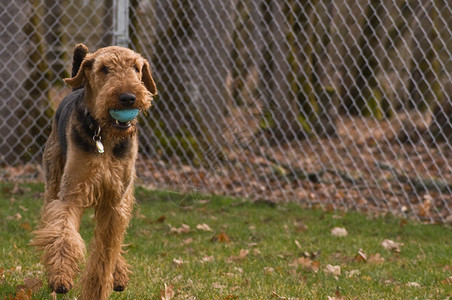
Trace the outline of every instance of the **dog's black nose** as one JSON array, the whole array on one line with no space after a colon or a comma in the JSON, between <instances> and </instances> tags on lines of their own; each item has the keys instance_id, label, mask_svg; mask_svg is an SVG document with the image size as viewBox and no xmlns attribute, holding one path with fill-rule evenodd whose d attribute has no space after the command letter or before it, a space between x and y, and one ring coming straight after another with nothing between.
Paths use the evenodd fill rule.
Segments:
<instances>
[{"instance_id":1,"label":"dog's black nose","mask_svg":"<svg viewBox=\"0 0 452 300\"><path fill-rule=\"evenodd\" d=\"M119 102L124 106L130 106L134 104L136 99L135 95L131 93L124 93L119 95Z\"/></svg>"}]
</instances>

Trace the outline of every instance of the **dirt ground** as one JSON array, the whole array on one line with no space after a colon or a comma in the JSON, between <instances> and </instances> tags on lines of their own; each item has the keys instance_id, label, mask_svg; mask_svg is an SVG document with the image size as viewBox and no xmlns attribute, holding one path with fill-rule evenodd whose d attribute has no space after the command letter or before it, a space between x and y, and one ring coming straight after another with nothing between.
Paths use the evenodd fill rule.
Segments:
<instances>
[{"instance_id":1,"label":"dirt ground","mask_svg":"<svg viewBox=\"0 0 452 300\"><path fill-rule=\"evenodd\" d=\"M202 193L226 194L232 196L248 198L253 201L264 201L279 202L294 201L308 207L321 207L327 210L358 210L374 215L389 213L407 218L413 218L426 222L452 223L452 148L446 143L431 146L421 139L416 144L400 143L396 138L402 126L401 118L396 118L389 121L378 121L362 118L342 117L338 120L337 136L331 137L297 140L283 145L271 146L257 138L246 136L245 130L235 130L236 134L231 134L230 143L217 152L223 154L222 160L216 159L205 165L184 162L176 158L164 161L158 158L145 158L141 156L137 162L138 183L153 189L164 189L173 190L177 192L168 192L169 198L177 198L180 205L195 205L197 201L202 200ZM16 181L31 180L43 181L42 168L38 165L26 165L0 168L0 179ZM251 126L245 122L236 122L239 126ZM181 198L178 192L187 193Z\"/></svg>"}]
</instances>

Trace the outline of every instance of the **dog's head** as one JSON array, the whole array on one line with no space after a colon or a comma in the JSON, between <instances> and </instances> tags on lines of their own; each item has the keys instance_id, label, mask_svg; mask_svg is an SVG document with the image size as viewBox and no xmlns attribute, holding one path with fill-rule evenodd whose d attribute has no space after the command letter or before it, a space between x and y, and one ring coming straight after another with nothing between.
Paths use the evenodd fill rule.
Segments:
<instances>
[{"instance_id":1,"label":"dog's head","mask_svg":"<svg viewBox=\"0 0 452 300\"><path fill-rule=\"evenodd\" d=\"M136 119L128 120L130 118L118 118L111 114L111 110L118 111L135 111L133 110L145 111L150 108L152 99L157 93L156 86L152 77L148 61L139 54L129 49L121 47L114 46L102 48L93 53L88 53L86 46L80 44L76 46L74 53L74 68L73 73L76 73L74 77L63 79L67 84L74 88L84 86L86 105L90 114L99 124L103 128L111 128L115 130L119 130L125 133L135 131L137 122ZM80 64L77 71L77 64Z\"/></svg>"}]
</instances>

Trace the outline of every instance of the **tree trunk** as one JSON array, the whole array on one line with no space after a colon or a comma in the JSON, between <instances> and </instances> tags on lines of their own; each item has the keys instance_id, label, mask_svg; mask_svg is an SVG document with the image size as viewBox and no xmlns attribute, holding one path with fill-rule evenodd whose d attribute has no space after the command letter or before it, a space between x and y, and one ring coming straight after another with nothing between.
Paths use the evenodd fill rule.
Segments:
<instances>
[{"instance_id":1,"label":"tree trunk","mask_svg":"<svg viewBox=\"0 0 452 300\"><path fill-rule=\"evenodd\" d=\"M349 94L345 100L345 109L354 114L360 114L366 116L371 115L379 119L390 114L390 108L381 90L378 85L377 76L379 61L376 56L383 53L378 36L378 31L380 26L381 14L385 12L383 3L379 0L371 0L366 10L364 21L361 30L361 34L358 41L359 54L356 60L356 71L354 72L352 85L349 90Z\"/></svg>"},{"instance_id":2,"label":"tree trunk","mask_svg":"<svg viewBox=\"0 0 452 300\"><path fill-rule=\"evenodd\" d=\"M437 52L435 48L436 41L438 34L435 27L435 21L438 14L431 0L425 0L421 2L413 2L413 10L416 15L414 19L413 27L412 31L414 32L412 58L409 86L409 107L424 110L428 109L433 104L439 103L442 97L441 87L438 79L439 77L440 67Z\"/></svg>"},{"instance_id":3,"label":"tree trunk","mask_svg":"<svg viewBox=\"0 0 452 300\"><path fill-rule=\"evenodd\" d=\"M63 9L61 0L44 0L44 16L43 20L44 30L44 38L47 45L46 49L47 49L46 59L49 63L50 72L52 81L58 82L62 82L61 79L69 76L69 74L65 68L68 58L67 58L64 46L66 43L63 36L63 20L62 16Z\"/></svg>"},{"instance_id":4,"label":"tree trunk","mask_svg":"<svg viewBox=\"0 0 452 300\"><path fill-rule=\"evenodd\" d=\"M27 61L28 53L27 48L23 46L27 44L28 38L23 29L23 25L27 24L29 15L32 8L28 1L24 0L11 1L1 0L0 4L3 12L0 17L0 21L8 30L3 30L0 36L0 41L3 46L0 58L0 76L1 80L0 91L0 118L3 120L0 129L0 164L13 164L19 162L20 154L26 149L22 139L25 129L21 126L25 111L19 114L18 108L22 107L22 101L27 97L27 91L23 88L30 72L30 67L22 62Z\"/></svg>"},{"instance_id":5,"label":"tree trunk","mask_svg":"<svg viewBox=\"0 0 452 300\"><path fill-rule=\"evenodd\" d=\"M316 42L315 29L318 22L317 16L314 11L318 1L286 1L284 4L270 0L262 0L261 5L263 25L262 30L265 43L263 47L263 62L261 68L261 88L266 110L263 117L262 126L265 131L270 132L270 141L289 141L296 138L304 137L312 132L318 121L319 105L315 89L320 87L313 65L318 58L314 50Z\"/></svg>"},{"instance_id":6,"label":"tree trunk","mask_svg":"<svg viewBox=\"0 0 452 300\"><path fill-rule=\"evenodd\" d=\"M205 1L198 0L189 2L183 1L155 1L156 33L156 42L153 63L155 67L155 73L159 76L158 89L159 96L154 102L151 121L148 128L159 142L158 147L168 155L176 154L187 160L202 159L202 153L209 145L218 143L223 129L222 124L227 113L225 100L229 95L226 84L229 73L229 53L232 29L232 23L229 23L232 5L220 0L212 1Z\"/></svg>"}]
</instances>

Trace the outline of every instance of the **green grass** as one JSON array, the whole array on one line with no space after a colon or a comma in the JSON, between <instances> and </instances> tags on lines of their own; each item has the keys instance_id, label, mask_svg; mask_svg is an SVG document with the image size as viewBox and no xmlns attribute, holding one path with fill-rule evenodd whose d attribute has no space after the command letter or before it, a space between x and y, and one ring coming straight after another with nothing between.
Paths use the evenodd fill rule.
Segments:
<instances>
[{"instance_id":1,"label":"green grass","mask_svg":"<svg viewBox=\"0 0 452 300\"><path fill-rule=\"evenodd\" d=\"M421 224L389 217L370 217L355 213L330 212L304 209L294 204L272 205L265 203L252 203L239 199L195 195L181 196L174 193L149 191L138 187L136 193L137 203L126 239L127 247L126 257L134 270L129 287L124 293L113 293L111 299L158 299L165 286L173 285L174 299L279 299L326 299L330 296L340 299L452 299L452 282L447 280L452 274L452 231L448 227ZM39 279L45 285L32 293L32 299L51 299L39 257L27 244L37 223L43 188L42 184L23 184L16 187L12 184L2 183L0 189L0 299L14 298L27 278ZM91 211L87 211L81 227L82 236L89 239L92 234ZM385 238L403 244L399 253L384 249L381 244ZM330 230L335 227L344 227L349 235L342 237L333 236ZM324 271L328 264L341 267L341 275L334 275ZM175 233L170 230L180 229L184 223L190 227L190 232ZM76 292L72 291L68 296L59 296L59 299L74 299ZM357 258L360 249L367 255L367 261ZM213 231L196 229L206 223ZM384 261L374 260L376 254L380 254ZM308 256L303 263L297 259Z\"/></svg>"}]
</instances>

